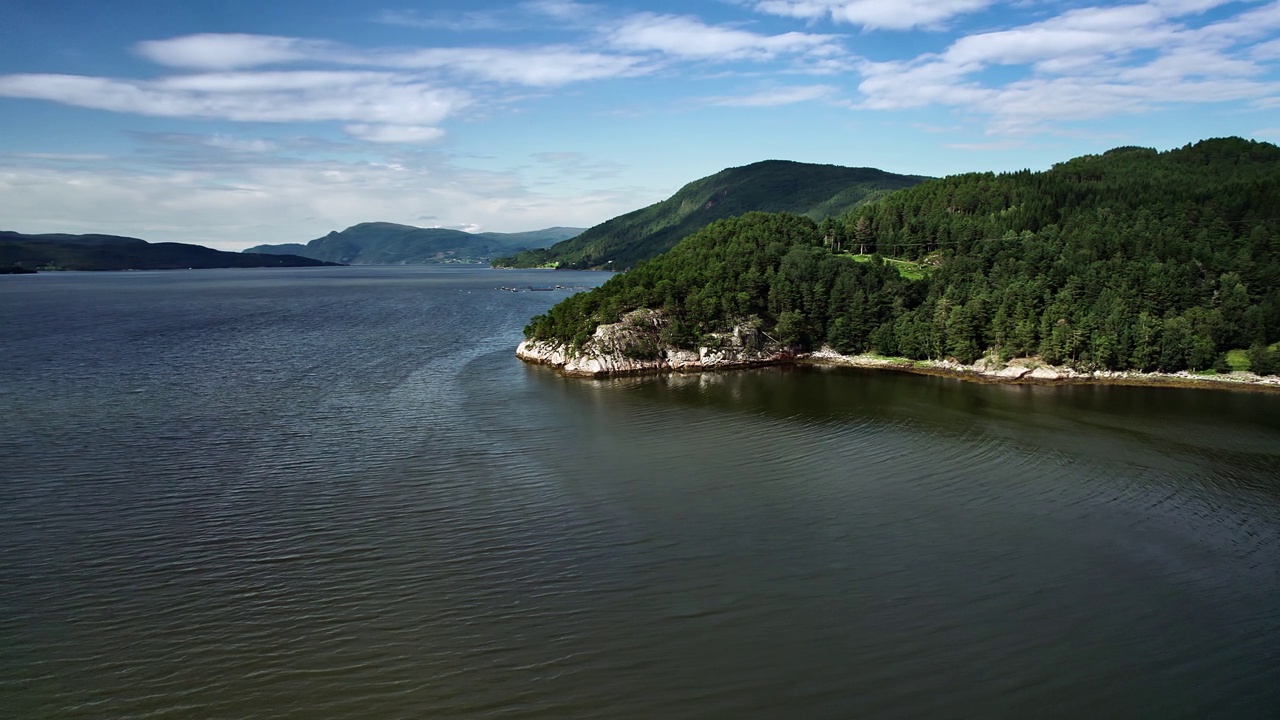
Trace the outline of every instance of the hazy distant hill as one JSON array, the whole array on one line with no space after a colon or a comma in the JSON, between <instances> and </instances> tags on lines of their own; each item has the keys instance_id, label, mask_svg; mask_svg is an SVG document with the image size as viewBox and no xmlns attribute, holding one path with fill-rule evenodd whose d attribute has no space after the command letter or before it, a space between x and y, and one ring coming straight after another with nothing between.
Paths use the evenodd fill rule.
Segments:
<instances>
[{"instance_id":1,"label":"hazy distant hill","mask_svg":"<svg viewBox=\"0 0 1280 720\"><path fill-rule=\"evenodd\" d=\"M96 234L79 235L59 234L26 234L0 230L0 266L17 266L28 268L71 270L95 270L278 267L316 266L334 264L294 255L267 255L224 252L197 245L178 243L151 243L137 238Z\"/></svg>"},{"instance_id":2,"label":"hazy distant hill","mask_svg":"<svg viewBox=\"0 0 1280 720\"><path fill-rule=\"evenodd\" d=\"M497 259L495 265L513 267L536 267L550 264L578 269L593 267L622 269L667 250L688 235L714 221L752 211L787 212L804 215L817 220L838 215L895 190L910 187L928 178L895 174L873 169L772 160L728 169L686 185L671 198L639 210L616 217L553 246Z\"/></svg>"},{"instance_id":3,"label":"hazy distant hill","mask_svg":"<svg viewBox=\"0 0 1280 720\"><path fill-rule=\"evenodd\" d=\"M452 229L424 228L383 222L359 223L340 232L335 231L304 244L262 245L247 249L246 253L293 254L334 262L350 264L420 264L489 262L493 257L563 240L581 233L583 229L562 227L519 233L468 233Z\"/></svg>"}]
</instances>

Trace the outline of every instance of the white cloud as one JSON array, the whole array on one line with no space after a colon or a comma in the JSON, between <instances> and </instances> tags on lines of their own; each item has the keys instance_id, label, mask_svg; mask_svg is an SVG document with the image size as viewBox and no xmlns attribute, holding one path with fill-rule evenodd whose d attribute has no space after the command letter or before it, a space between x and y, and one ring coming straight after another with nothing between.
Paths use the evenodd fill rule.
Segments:
<instances>
[{"instance_id":1,"label":"white cloud","mask_svg":"<svg viewBox=\"0 0 1280 720\"><path fill-rule=\"evenodd\" d=\"M521 8L531 11L574 26L578 24L598 17L600 8L596 5L576 2L572 0L531 0L520 4Z\"/></svg>"},{"instance_id":2,"label":"white cloud","mask_svg":"<svg viewBox=\"0 0 1280 720\"><path fill-rule=\"evenodd\" d=\"M864 78L858 87L865 97L863 105L871 109L892 110L936 104L951 105L977 105L991 98L991 91L965 79L968 74L980 70L980 66L964 67L926 58L915 62L902 62L864 63L860 70Z\"/></svg>"},{"instance_id":3,"label":"white cloud","mask_svg":"<svg viewBox=\"0 0 1280 720\"><path fill-rule=\"evenodd\" d=\"M1214 8L1230 4L1238 0L1148 0L1148 4L1158 8L1170 16L1179 16L1202 13ZM1246 2L1255 0L1245 0Z\"/></svg>"},{"instance_id":4,"label":"white cloud","mask_svg":"<svg viewBox=\"0 0 1280 720\"><path fill-rule=\"evenodd\" d=\"M491 81L541 87L636 74L642 59L629 56L577 50L569 47L499 48L471 47L363 51L321 41L267 36L203 34L144 43L147 57L170 66L212 70L235 69L291 62L301 62L403 69L436 69Z\"/></svg>"},{"instance_id":5,"label":"white cloud","mask_svg":"<svg viewBox=\"0 0 1280 720\"><path fill-rule=\"evenodd\" d=\"M539 88L559 87L572 83L642 75L657 69L665 58L704 60L769 60L781 55L803 56L813 72L835 72L843 67L843 54L829 36L793 32L770 36L708 24L686 17L637 14L606 25L608 51L560 46L521 48L489 47L437 47L417 49L357 49L327 41L266 35L204 33L138 43L135 52L164 66L193 71L150 79L50 74L0 75L0 96L45 100L87 108L157 117L214 119L238 122L341 122L350 136L370 142L429 143L443 135L440 123L465 109L480 105L475 93L493 95L493 89L474 85L474 81ZM542 0L518 6L518 10L567 22L569 18L599 17L600 8L562 0ZM303 63L324 69L266 70L262 66ZM384 21L407 21L417 17L383 14ZM469 22L481 23L487 16L469 14Z\"/></svg>"},{"instance_id":6,"label":"white cloud","mask_svg":"<svg viewBox=\"0 0 1280 720\"><path fill-rule=\"evenodd\" d=\"M733 107L774 107L831 98L838 93L837 88L829 85L807 85L770 89L747 95L710 98L708 102L713 105Z\"/></svg>"},{"instance_id":7,"label":"white cloud","mask_svg":"<svg viewBox=\"0 0 1280 720\"><path fill-rule=\"evenodd\" d=\"M163 65L201 70L234 70L273 64L300 63L444 71L469 78L536 87L557 86L575 82L636 75L645 71L639 57L581 50L564 46L519 48L471 47L361 50L319 40L269 36L200 34L138 44L138 52Z\"/></svg>"},{"instance_id":8,"label":"white cloud","mask_svg":"<svg viewBox=\"0 0 1280 720\"><path fill-rule=\"evenodd\" d=\"M1178 19L1225 3L1220 0L1158 0L1149 3L1104 7L1076 8L1037 23L961 37L940 53L927 53L907 61L865 62L861 65L863 108L900 109L936 105L954 106L990 118L989 130L999 133L1029 133L1057 123L1147 112L1168 105L1260 99L1276 92L1279 84L1265 81L1268 69L1260 65L1256 52L1240 44L1247 38L1264 36L1280 24L1280 2L1246 11L1232 18L1196 28ZM987 73L1000 67L999 81Z\"/></svg>"},{"instance_id":9,"label":"white cloud","mask_svg":"<svg viewBox=\"0 0 1280 720\"><path fill-rule=\"evenodd\" d=\"M960 38L947 49L942 58L944 62L960 65L973 63L1020 64L1062 60L1073 57L1097 58L1101 55L1118 55L1141 49L1156 48L1173 40L1177 29L1165 23L1163 15L1150 6L1122 6L1110 8L1088 8L1071 11L1050 20L1009 30L977 34Z\"/></svg>"},{"instance_id":10,"label":"white cloud","mask_svg":"<svg viewBox=\"0 0 1280 720\"><path fill-rule=\"evenodd\" d=\"M829 17L834 21L858 25L868 29L908 30L919 27L934 28L955 17L980 11L994 4L997 0L760 0L754 3L755 9L763 13L810 20L817 20Z\"/></svg>"},{"instance_id":11,"label":"white cloud","mask_svg":"<svg viewBox=\"0 0 1280 720\"><path fill-rule=\"evenodd\" d=\"M458 32L485 31L514 31L538 27L534 24L537 20L549 18L556 21L561 29L567 26L577 29L590 26L601 15L599 6L563 0L531 0L493 9L464 11L458 12L441 10L425 13L412 10L383 10L372 16L372 21L383 24L426 29L440 29Z\"/></svg>"},{"instance_id":12,"label":"white cloud","mask_svg":"<svg viewBox=\"0 0 1280 720\"><path fill-rule=\"evenodd\" d=\"M936 52L881 62L851 58L838 35L804 32L764 33L742 25L712 24L688 15L645 13L619 14L605 6L562 0L531 0L496 11L420 14L386 11L376 17L381 22L451 29L507 29L550 17L560 30L593 27L580 44L503 47L358 48L324 40L266 35L204 33L138 43L134 52L175 71L150 79L38 74L0 76L0 96L47 100L75 106L158 117L213 119L241 122L335 122L353 139L371 143L427 144L442 138L448 121L466 111L512 101L511 86L546 89L720 62L754 62L759 73L859 74L860 108L890 110L942 105L986 121L993 132L1029 132L1053 123L1148 111L1177 103L1252 100L1257 107L1278 102L1271 63L1279 56L1280 0L1162 0L1067 8L1040 0L734 0L761 12L812 21L828 19L872 30L935 29L966 15L1007 5L1009 12L1057 13L1045 19L961 36ZM708 104L736 107L766 107L816 101L838 102L842 90L824 77L825 84L773 87L745 95L706 97ZM243 139L225 149L243 153L271 151ZM277 67L301 63L305 69Z\"/></svg>"},{"instance_id":13,"label":"white cloud","mask_svg":"<svg viewBox=\"0 0 1280 720\"><path fill-rule=\"evenodd\" d=\"M370 59L383 66L410 69L442 69L486 80L537 87L559 86L575 82L639 75L646 71L639 57L578 51L562 46L529 50L498 48L437 48L377 55Z\"/></svg>"},{"instance_id":14,"label":"white cloud","mask_svg":"<svg viewBox=\"0 0 1280 720\"><path fill-rule=\"evenodd\" d=\"M300 72L218 73L176 76L147 81L63 75L20 75L0 76L0 96L50 100L76 106L161 117L215 118L236 121L284 122L329 120L378 123L433 125L473 102L464 91L430 85L414 78L390 73L304 71Z\"/></svg>"},{"instance_id":15,"label":"white cloud","mask_svg":"<svg viewBox=\"0 0 1280 720\"><path fill-rule=\"evenodd\" d=\"M1258 76L1265 71L1254 62L1228 56L1213 49L1201 47L1175 47L1146 64L1122 70L1117 73L1117 78L1126 81L1153 84L1168 82L1178 82L1186 78L1211 78L1224 79Z\"/></svg>"},{"instance_id":16,"label":"white cloud","mask_svg":"<svg viewBox=\"0 0 1280 720\"><path fill-rule=\"evenodd\" d=\"M331 44L318 41L287 37L241 34L220 34L204 33L161 40L145 41L137 44L134 49L141 55L159 64L172 67L205 70L231 70L273 64L296 62L322 55L330 50Z\"/></svg>"},{"instance_id":17,"label":"white cloud","mask_svg":"<svg viewBox=\"0 0 1280 720\"><path fill-rule=\"evenodd\" d=\"M443 137L444 131L435 127L403 125L383 125L351 124L343 127L344 132L356 138L370 142L383 143L406 143L421 144L433 142Z\"/></svg>"},{"instance_id":18,"label":"white cloud","mask_svg":"<svg viewBox=\"0 0 1280 720\"><path fill-rule=\"evenodd\" d=\"M793 55L831 47L834 36L791 32L775 35L765 35L732 28L708 25L692 17L643 13L628 17L609 33L609 42L616 47L632 51L654 51L677 58L712 60L769 60L781 55Z\"/></svg>"},{"instance_id":19,"label":"white cloud","mask_svg":"<svg viewBox=\"0 0 1280 720\"><path fill-rule=\"evenodd\" d=\"M1260 43L1252 48L1250 55L1257 60L1273 60L1280 59L1280 39Z\"/></svg>"},{"instance_id":20,"label":"white cloud","mask_svg":"<svg viewBox=\"0 0 1280 720\"><path fill-rule=\"evenodd\" d=\"M507 30L515 28L497 11L473 11L458 13L435 12L429 15L424 15L408 10L384 10L373 16L373 21L378 23L406 27L433 29L442 29L459 32L489 30Z\"/></svg>"},{"instance_id":21,"label":"white cloud","mask_svg":"<svg viewBox=\"0 0 1280 720\"><path fill-rule=\"evenodd\" d=\"M1207 25L1193 34L1204 41L1232 42L1262 37L1280 28L1280 2L1271 2L1264 6L1246 11L1232 18Z\"/></svg>"},{"instance_id":22,"label":"white cloud","mask_svg":"<svg viewBox=\"0 0 1280 720\"><path fill-rule=\"evenodd\" d=\"M263 153L277 150L277 145L271 141L260 139L241 139L219 134L203 139L204 144L210 147L237 153Z\"/></svg>"},{"instance_id":23,"label":"white cloud","mask_svg":"<svg viewBox=\"0 0 1280 720\"><path fill-rule=\"evenodd\" d=\"M1142 114L1163 106L1187 103L1213 103L1253 98L1268 92L1268 87L1249 81L1179 79L1158 83L1107 82L1091 78L1037 78L1014 83L993 93L990 102L994 110L991 130L999 134L1018 134L1040 131L1050 124L1104 118L1119 114ZM1273 93L1277 88L1273 85L1269 90Z\"/></svg>"}]
</instances>

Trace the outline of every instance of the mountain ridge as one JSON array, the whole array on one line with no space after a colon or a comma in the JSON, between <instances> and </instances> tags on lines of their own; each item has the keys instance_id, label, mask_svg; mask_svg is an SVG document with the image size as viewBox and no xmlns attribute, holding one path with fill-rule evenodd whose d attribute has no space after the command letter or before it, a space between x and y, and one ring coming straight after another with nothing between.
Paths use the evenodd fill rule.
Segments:
<instances>
[{"instance_id":1,"label":"mountain ridge","mask_svg":"<svg viewBox=\"0 0 1280 720\"><path fill-rule=\"evenodd\" d=\"M138 238L93 233L80 235L59 233L29 234L0 230L0 267L66 270L125 270L194 269L268 267L312 267L338 264L289 254L263 255L221 251L199 245L167 242L153 243Z\"/></svg>"},{"instance_id":2,"label":"mountain ridge","mask_svg":"<svg viewBox=\"0 0 1280 720\"><path fill-rule=\"evenodd\" d=\"M614 217L556 245L496 259L493 264L502 267L528 267L553 266L569 269L624 269L667 250L688 235L717 220L754 211L796 213L817 220L838 215L890 192L910 187L929 178L921 176L901 175L873 168L804 163L786 160L767 160L727 169L688 183L666 200Z\"/></svg>"},{"instance_id":3,"label":"mountain ridge","mask_svg":"<svg viewBox=\"0 0 1280 720\"><path fill-rule=\"evenodd\" d=\"M291 254L345 264L413 264L486 263L499 253L518 252L537 244L564 240L581 232L580 228L556 227L517 233L471 233L447 228L428 228L385 222L363 222L339 231L334 231L306 243L264 244L245 249L244 253Z\"/></svg>"}]
</instances>

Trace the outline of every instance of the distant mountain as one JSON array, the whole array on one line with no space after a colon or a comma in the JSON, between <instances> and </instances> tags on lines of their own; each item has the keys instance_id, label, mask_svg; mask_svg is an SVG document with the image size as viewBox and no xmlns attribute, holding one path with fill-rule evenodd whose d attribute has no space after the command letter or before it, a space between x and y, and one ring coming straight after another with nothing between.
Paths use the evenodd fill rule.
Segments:
<instances>
[{"instance_id":1,"label":"distant mountain","mask_svg":"<svg viewBox=\"0 0 1280 720\"><path fill-rule=\"evenodd\" d=\"M528 248L557 243L577 236L584 232L585 228L561 227L553 227L540 230L512 233L497 233L493 232L477 233L478 236L497 240L515 246L521 246Z\"/></svg>"},{"instance_id":2,"label":"distant mountain","mask_svg":"<svg viewBox=\"0 0 1280 720\"><path fill-rule=\"evenodd\" d=\"M875 169L771 160L728 169L688 184L669 199L606 221L554 246L497 259L494 265L508 267L555 266L574 269L598 268L623 269L668 250L686 236L719 219L741 215L749 211L790 212L818 220L839 215L893 191L915 185L929 178L894 174Z\"/></svg>"},{"instance_id":3,"label":"distant mountain","mask_svg":"<svg viewBox=\"0 0 1280 720\"><path fill-rule=\"evenodd\" d=\"M340 232L333 232L304 244L261 245L247 249L245 253L290 254L346 264L406 264L487 263L496 256L568 239L582 232L580 228L558 227L519 233L468 233L457 230L437 228L424 228L383 222L359 223Z\"/></svg>"},{"instance_id":4,"label":"distant mountain","mask_svg":"<svg viewBox=\"0 0 1280 720\"><path fill-rule=\"evenodd\" d=\"M13 266L31 269L96 270L277 267L303 267L335 264L295 255L268 255L225 252L197 245L178 243L151 243L137 238L96 234L79 235L59 234L25 234L0 230L0 267Z\"/></svg>"}]
</instances>

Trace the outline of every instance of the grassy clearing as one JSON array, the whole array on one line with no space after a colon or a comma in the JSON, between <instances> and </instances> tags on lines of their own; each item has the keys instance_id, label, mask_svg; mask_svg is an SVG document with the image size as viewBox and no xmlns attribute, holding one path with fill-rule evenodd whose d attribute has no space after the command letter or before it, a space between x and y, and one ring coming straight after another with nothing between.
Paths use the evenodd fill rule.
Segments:
<instances>
[{"instance_id":1,"label":"grassy clearing","mask_svg":"<svg viewBox=\"0 0 1280 720\"><path fill-rule=\"evenodd\" d=\"M903 277L913 280L919 280L924 278L927 272L926 268L918 263L890 258L881 258L887 263L893 266ZM871 262L873 255L863 255L848 253L843 254L851 258L856 262Z\"/></svg>"},{"instance_id":2,"label":"grassy clearing","mask_svg":"<svg viewBox=\"0 0 1280 720\"><path fill-rule=\"evenodd\" d=\"M1227 351L1226 355L1227 361L1233 371L1249 371L1252 369L1248 358L1248 351L1245 349L1234 349ZM1273 352L1280 352L1280 342L1269 345L1269 349Z\"/></svg>"}]
</instances>

